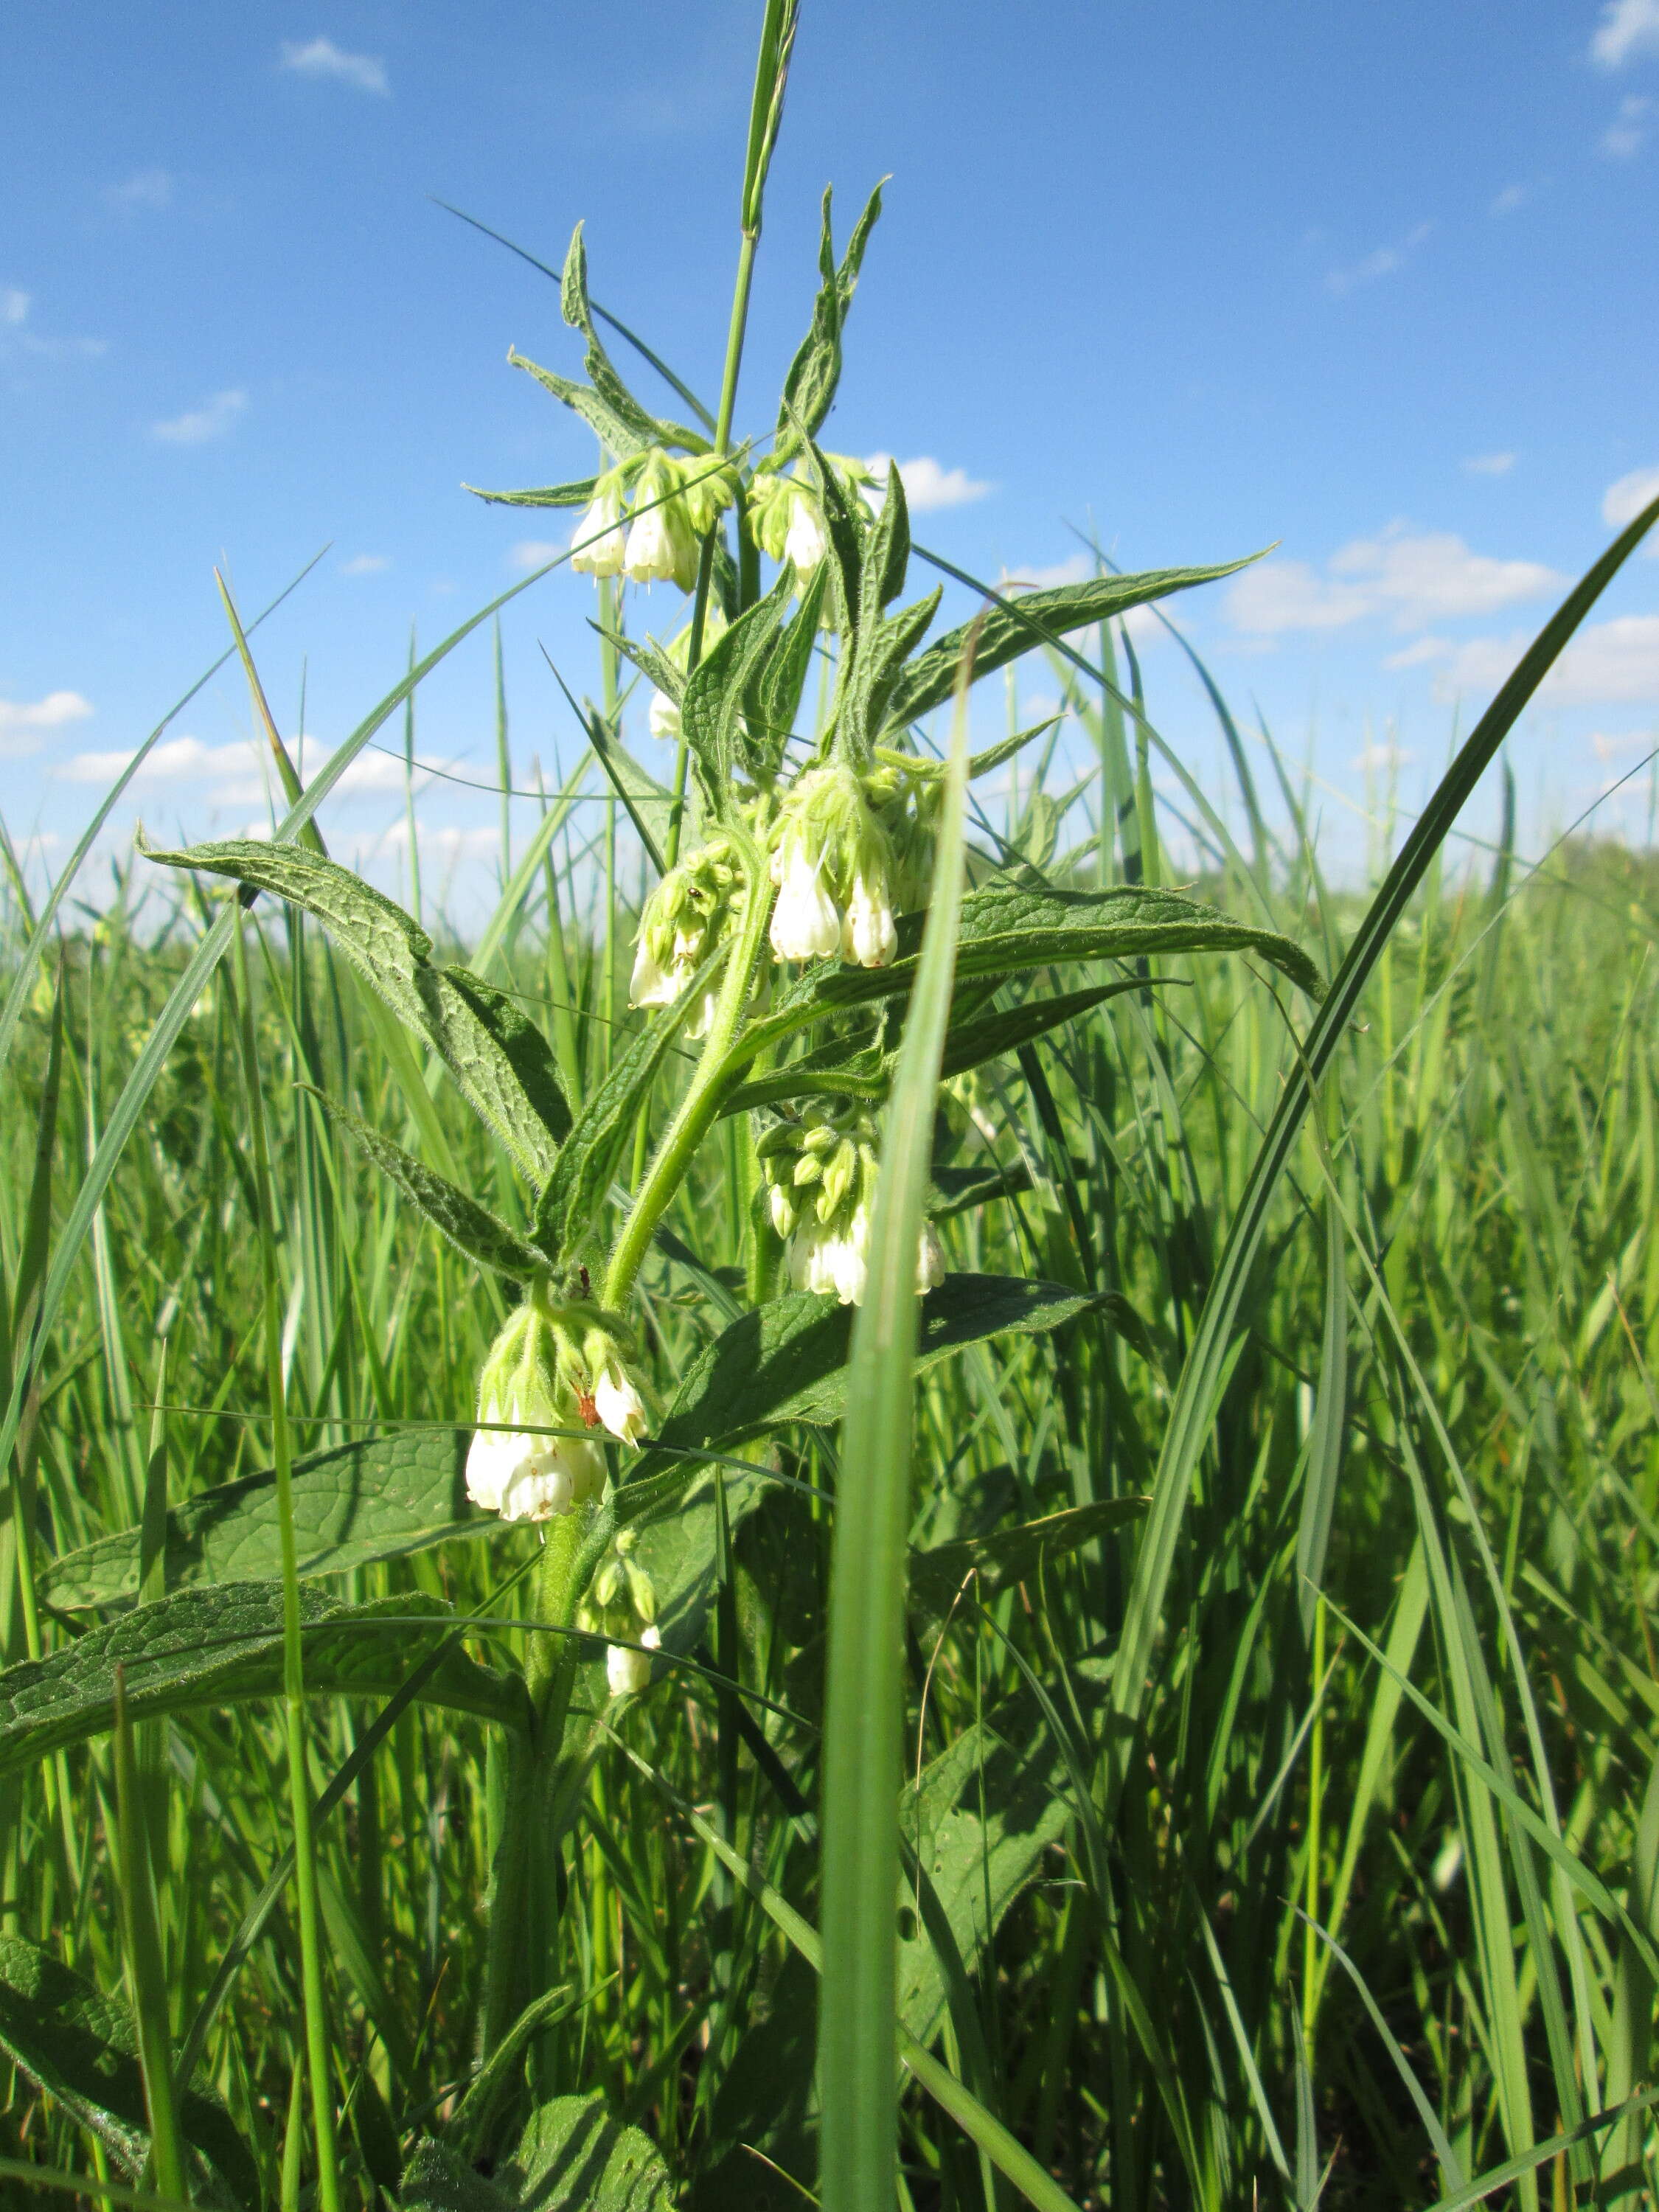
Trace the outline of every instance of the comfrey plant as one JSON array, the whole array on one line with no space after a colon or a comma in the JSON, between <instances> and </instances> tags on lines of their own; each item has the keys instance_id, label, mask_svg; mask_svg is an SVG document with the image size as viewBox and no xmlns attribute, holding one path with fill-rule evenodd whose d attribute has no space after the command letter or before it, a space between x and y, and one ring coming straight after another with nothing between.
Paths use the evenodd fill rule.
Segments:
<instances>
[{"instance_id":1,"label":"comfrey plant","mask_svg":"<svg viewBox=\"0 0 1659 2212\"><path fill-rule=\"evenodd\" d=\"M579 1104L566 1096L549 1042L508 995L465 967L439 963L426 932L394 902L303 843L230 841L150 857L278 896L317 917L377 994L442 1063L497 1141L522 1194L511 1218L333 1103L327 1110L453 1246L507 1284L511 1309L477 1378L464 1486L473 1509L539 1532L532 1648L522 1676L496 1674L487 1699L508 1745L479 2031L485 2068L507 2066L515 2025L551 1973L561 1834L578 1818L592 1736L577 1716L645 1692L657 1668L696 1649L708 1601L708 1561L661 1587L636 1547L710 1496L710 1462L794 1419L834 1418L848 1352L848 1313L867 1296L886 1103L906 1026L939 836L945 766L924 739L925 719L974 678L1240 564L1097 578L987 604L969 623L933 637L942 587L907 596L914 552L903 478L824 451L818 434L836 395L847 321L881 195L878 189L837 255L826 194L815 308L767 437L732 442L736 337L719 415L704 432L655 415L634 394L599 339L579 227L562 269L563 316L586 343L586 381L510 356L599 433L602 465L583 481L483 497L576 512L568 568L600 582L605 637L650 686L649 730L675 747L672 779L663 781L626 747L623 713L592 714L592 738L658 875L641 913L629 999L639 1018L599 1085ZM1317 978L1295 945L1175 891L1128 884L1085 890L969 852L939 1079L940 1091L1121 989L1145 988L1133 965L1101 980L1100 963L1249 948L1311 990ZM747 1311L685 1375L658 1373L637 1294L641 1273L706 1143L733 1117L748 1131L749 1176L731 1198L747 1224ZM1090 1301L1056 1285L949 1272L948 1227L925 1215L916 1236L915 1279L936 1349L1070 1320ZM649 590L645 621L667 599L666 641L628 624L626 586ZM981 776L1039 732L1026 730L966 762ZM1084 988L1042 993L1041 980L1081 963L1093 971ZM755 1477L720 1508L746 1511Z\"/></svg>"}]
</instances>

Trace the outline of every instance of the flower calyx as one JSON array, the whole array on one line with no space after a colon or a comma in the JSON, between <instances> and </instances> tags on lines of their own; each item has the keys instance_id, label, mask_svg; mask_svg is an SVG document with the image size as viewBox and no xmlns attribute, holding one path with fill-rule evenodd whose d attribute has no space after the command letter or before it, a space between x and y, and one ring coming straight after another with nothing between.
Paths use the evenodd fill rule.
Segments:
<instances>
[{"instance_id":1,"label":"flower calyx","mask_svg":"<svg viewBox=\"0 0 1659 2212\"><path fill-rule=\"evenodd\" d=\"M586 1596L576 1616L576 1626L588 1634L611 1638L606 1652L607 1684L612 1696L635 1695L647 1686L652 1674L650 1653L660 1648L660 1635L656 1625L656 1594L651 1579L635 1556L635 1530L626 1528L619 1533L597 1569Z\"/></svg>"},{"instance_id":2,"label":"flower calyx","mask_svg":"<svg viewBox=\"0 0 1659 2212\"><path fill-rule=\"evenodd\" d=\"M769 928L773 952L779 960L811 960L837 954L848 963L872 968L890 965L897 953L896 911L907 887L890 827L870 801L868 782L844 763L834 763L804 774L786 797L773 836L771 872L779 891Z\"/></svg>"}]
</instances>

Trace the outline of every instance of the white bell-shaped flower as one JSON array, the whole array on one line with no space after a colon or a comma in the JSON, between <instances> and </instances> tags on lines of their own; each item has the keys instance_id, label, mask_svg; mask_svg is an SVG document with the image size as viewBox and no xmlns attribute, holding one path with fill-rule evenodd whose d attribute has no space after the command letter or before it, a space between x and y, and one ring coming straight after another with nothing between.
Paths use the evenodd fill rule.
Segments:
<instances>
[{"instance_id":1,"label":"white bell-shaped flower","mask_svg":"<svg viewBox=\"0 0 1659 2212\"><path fill-rule=\"evenodd\" d=\"M842 959L870 969L890 965L896 953L896 933L895 919L884 881L869 879L861 872L854 878L851 898L842 926L840 947Z\"/></svg>"},{"instance_id":2,"label":"white bell-shaped flower","mask_svg":"<svg viewBox=\"0 0 1659 2212\"><path fill-rule=\"evenodd\" d=\"M607 1684L611 1696L636 1695L648 1686L651 1676L650 1652L660 1648L660 1636L653 1625L644 1628L639 1640L643 1649L613 1644L607 1647L606 1662Z\"/></svg>"},{"instance_id":3,"label":"white bell-shaped flower","mask_svg":"<svg viewBox=\"0 0 1659 2212\"><path fill-rule=\"evenodd\" d=\"M466 1492L472 1503L507 1520L543 1521L563 1513L601 1491L605 1479L605 1462L597 1447L579 1438L546 1436L485 1425L475 1430L466 1464ZM493 1403L480 1410L481 1423L534 1418L550 1421L560 1417L552 1406L532 1409Z\"/></svg>"},{"instance_id":4,"label":"white bell-shaped flower","mask_svg":"<svg viewBox=\"0 0 1659 2212\"><path fill-rule=\"evenodd\" d=\"M806 960L826 957L838 950L841 933L840 915L823 879L821 866L810 859L801 841L791 840L783 854L779 894L770 924L770 943L780 959Z\"/></svg>"},{"instance_id":5,"label":"white bell-shaped flower","mask_svg":"<svg viewBox=\"0 0 1659 2212\"><path fill-rule=\"evenodd\" d=\"M644 1434L648 1425L647 1409L637 1386L622 1366L613 1364L602 1370L595 1380L592 1398L600 1422L610 1433L625 1443L634 1443Z\"/></svg>"},{"instance_id":6,"label":"white bell-shaped flower","mask_svg":"<svg viewBox=\"0 0 1659 2212\"><path fill-rule=\"evenodd\" d=\"M827 539L816 501L805 492L796 491L791 503L789 525L783 548L783 558L793 566L799 583L804 585L822 562L827 550Z\"/></svg>"},{"instance_id":7,"label":"white bell-shaped flower","mask_svg":"<svg viewBox=\"0 0 1659 2212\"><path fill-rule=\"evenodd\" d=\"M622 572L624 558L624 537L621 524L621 501L615 486L601 486L578 523L572 535L571 568L599 577L612 577Z\"/></svg>"},{"instance_id":8,"label":"white bell-shaped flower","mask_svg":"<svg viewBox=\"0 0 1659 2212\"><path fill-rule=\"evenodd\" d=\"M673 580L680 566L680 549L672 524L669 506L665 502L635 516L628 530L623 564L626 575L635 582L648 584L657 580Z\"/></svg>"},{"instance_id":9,"label":"white bell-shaped flower","mask_svg":"<svg viewBox=\"0 0 1659 2212\"><path fill-rule=\"evenodd\" d=\"M673 1005L684 988L685 975L678 963L664 967L653 955L647 941L640 942L630 979L629 1004L636 1007Z\"/></svg>"},{"instance_id":10,"label":"white bell-shaped flower","mask_svg":"<svg viewBox=\"0 0 1659 2212\"><path fill-rule=\"evenodd\" d=\"M665 742L678 742L682 732L681 709L670 696L659 690L653 690L647 715L649 733L654 738Z\"/></svg>"}]
</instances>

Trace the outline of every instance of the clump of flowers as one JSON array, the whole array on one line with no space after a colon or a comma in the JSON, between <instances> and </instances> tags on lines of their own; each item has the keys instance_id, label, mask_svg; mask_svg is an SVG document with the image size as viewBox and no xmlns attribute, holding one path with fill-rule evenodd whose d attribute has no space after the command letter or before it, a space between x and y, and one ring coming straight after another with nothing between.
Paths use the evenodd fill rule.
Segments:
<instances>
[{"instance_id":1,"label":"clump of flowers","mask_svg":"<svg viewBox=\"0 0 1659 2212\"><path fill-rule=\"evenodd\" d=\"M795 1289L836 1295L842 1304L861 1303L868 1277L868 1249L878 1162L876 1124L868 1112L856 1106L846 1113L809 1105L799 1120L778 1123L759 1142L769 1216L775 1231L787 1243L790 1279ZM924 1295L944 1279L943 1249L932 1223L926 1223L918 1241L917 1290Z\"/></svg>"},{"instance_id":2,"label":"clump of flowers","mask_svg":"<svg viewBox=\"0 0 1659 2212\"><path fill-rule=\"evenodd\" d=\"M590 502L573 532L572 569L598 577L624 576L635 583L672 581L685 592L696 582L699 543L735 495L736 473L732 466L707 456L675 456L654 447L616 465L597 477Z\"/></svg>"},{"instance_id":3,"label":"clump of flowers","mask_svg":"<svg viewBox=\"0 0 1659 2212\"><path fill-rule=\"evenodd\" d=\"M605 1465L602 1450L583 1433L549 1434L545 1431L586 1431L602 1428L620 1441L635 1443L647 1429L648 1414L624 1331L617 1319L587 1300L557 1301L547 1285L536 1285L506 1323L486 1358L480 1377L477 1421L466 1464L466 1492L472 1503L507 1520L547 1521L598 1498L605 1485Z\"/></svg>"},{"instance_id":4,"label":"clump of flowers","mask_svg":"<svg viewBox=\"0 0 1659 2212\"><path fill-rule=\"evenodd\" d=\"M635 1557L635 1531L625 1528L616 1538L611 1550L596 1571L587 1595L576 1617L576 1625L587 1633L621 1640L609 1642L606 1655L607 1683L612 1696L636 1694L648 1686L651 1672L650 1653L660 1648L660 1636L656 1626L656 1594L649 1577Z\"/></svg>"},{"instance_id":5,"label":"clump of flowers","mask_svg":"<svg viewBox=\"0 0 1659 2212\"><path fill-rule=\"evenodd\" d=\"M807 770L788 793L775 830L770 872L779 891L769 929L773 951L779 960L809 960L832 956L869 968L890 965L896 953L896 901L902 896L898 855L890 828L871 800L866 781L844 763Z\"/></svg>"},{"instance_id":6,"label":"clump of flowers","mask_svg":"<svg viewBox=\"0 0 1659 2212\"><path fill-rule=\"evenodd\" d=\"M690 986L701 963L726 934L742 896L743 880L738 860L728 838L716 836L665 873L645 902L636 939L637 951L630 982L630 1005L641 1007L675 1005ZM710 988L694 1017L688 1033L694 1037L706 1034L718 993Z\"/></svg>"},{"instance_id":7,"label":"clump of flowers","mask_svg":"<svg viewBox=\"0 0 1659 2212\"><path fill-rule=\"evenodd\" d=\"M804 586L825 556L828 542L821 499L804 466L798 463L788 474L763 464L755 475L748 496L747 520L753 541L774 560L793 565L798 586ZM866 463L848 456L825 454L824 459L845 495L854 501L873 480Z\"/></svg>"}]
</instances>

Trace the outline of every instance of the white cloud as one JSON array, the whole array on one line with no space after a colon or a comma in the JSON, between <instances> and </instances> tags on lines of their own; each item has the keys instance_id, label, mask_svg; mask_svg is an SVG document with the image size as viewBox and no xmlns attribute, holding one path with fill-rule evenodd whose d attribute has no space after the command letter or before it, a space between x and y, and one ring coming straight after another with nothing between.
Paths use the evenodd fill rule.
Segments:
<instances>
[{"instance_id":1,"label":"white cloud","mask_svg":"<svg viewBox=\"0 0 1659 2212\"><path fill-rule=\"evenodd\" d=\"M274 770L264 744L249 738L212 746L188 734L159 744L147 755L133 781L139 786L209 785L209 803L217 806L247 806L265 800ZM331 793L331 799L404 793L404 762L380 750L366 749L349 764ZM131 749L82 752L58 764L51 773L63 781L107 786L125 770L134 758ZM284 740L289 757L300 763L307 781L331 749L309 737L291 735ZM416 788L422 783L417 769Z\"/></svg>"},{"instance_id":2,"label":"white cloud","mask_svg":"<svg viewBox=\"0 0 1659 2212\"><path fill-rule=\"evenodd\" d=\"M1491 204L1489 212L1494 216L1502 216L1514 211L1527 203L1531 197L1531 188L1524 184L1514 183L1505 187L1496 195Z\"/></svg>"},{"instance_id":3,"label":"white cloud","mask_svg":"<svg viewBox=\"0 0 1659 2212\"><path fill-rule=\"evenodd\" d=\"M897 463L908 507L918 513L942 510L977 501L991 491L990 483L972 478L960 467L945 468L932 456L923 456ZM880 453L869 457L867 464L880 482L884 482L891 456Z\"/></svg>"},{"instance_id":4,"label":"white cloud","mask_svg":"<svg viewBox=\"0 0 1659 2212\"><path fill-rule=\"evenodd\" d=\"M528 539L516 542L509 550L507 558L508 567L521 573L536 569L557 558L568 550L566 543Z\"/></svg>"},{"instance_id":5,"label":"white cloud","mask_svg":"<svg viewBox=\"0 0 1659 2212\"><path fill-rule=\"evenodd\" d=\"M1540 686L1540 698L1559 705L1582 705L1625 702L1659 702L1659 615L1620 617L1580 631ZM1524 630L1506 637L1471 640L1451 654L1436 687L1442 697L1492 693L1504 681L1531 641Z\"/></svg>"},{"instance_id":6,"label":"white cloud","mask_svg":"<svg viewBox=\"0 0 1659 2212\"><path fill-rule=\"evenodd\" d=\"M1513 452L1496 452L1488 454L1472 456L1464 459L1462 464L1464 472L1473 475L1497 477L1507 474L1513 467L1516 456Z\"/></svg>"},{"instance_id":7,"label":"white cloud","mask_svg":"<svg viewBox=\"0 0 1659 2212\"><path fill-rule=\"evenodd\" d=\"M1352 541L1330 558L1325 577L1298 560L1270 562L1245 571L1229 589L1224 607L1234 629L1260 635L1290 630L1336 629L1376 615L1389 614L1397 628L1408 629L1437 619L1480 615L1542 595L1562 583L1556 573L1538 562L1498 559L1476 553L1452 532L1413 533L1396 523L1373 538Z\"/></svg>"},{"instance_id":8,"label":"white cloud","mask_svg":"<svg viewBox=\"0 0 1659 2212\"><path fill-rule=\"evenodd\" d=\"M1054 588L1083 580L1093 573L1094 562L1081 551L1050 566L1023 565L1012 570L1004 569L999 579L999 588L1006 592L1012 590Z\"/></svg>"},{"instance_id":9,"label":"white cloud","mask_svg":"<svg viewBox=\"0 0 1659 2212\"><path fill-rule=\"evenodd\" d=\"M246 405L246 392L233 389L214 394L201 408L187 411L173 418L152 422L149 434L159 441L178 445L195 445L210 441L226 434Z\"/></svg>"},{"instance_id":10,"label":"white cloud","mask_svg":"<svg viewBox=\"0 0 1659 2212\"><path fill-rule=\"evenodd\" d=\"M31 302L31 295L18 288L0 289L0 324L11 328L19 328L27 321Z\"/></svg>"},{"instance_id":11,"label":"white cloud","mask_svg":"<svg viewBox=\"0 0 1659 2212\"><path fill-rule=\"evenodd\" d=\"M1320 629L1342 627L1375 611L1371 594L1356 586L1324 580L1304 562L1290 560L1261 562L1243 573L1229 588L1223 605L1233 628L1258 635L1291 629Z\"/></svg>"},{"instance_id":12,"label":"white cloud","mask_svg":"<svg viewBox=\"0 0 1659 2212\"><path fill-rule=\"evenodd\" d=\"M1608 0L1590 45L1591 58L1604 67L1614 70L1637 56L1659 53L1659 0Z\"/></svg>"},{"instance_id":13,"label":"white cloud","mask_svg":"<svg viewBox=\"0 0 1659 2212\"><path fill-rule=\"evenodd\" d=\"M1355 771L1374 774L1394 772L1414 760L1416 754L1389 741L1377 741L1367 744L1350 763Z\"/></svg>"},{"instance_id":14,"label":"white cloud","mask_svg":"<svg viewBox=\"0 0 1659 2212\"><path fill-rule=\"evenodd\" d=\"M347 576L361 576L379 574L388 568L391 564L388 556L365 553L354 556L342 564L340 573Z\"/></svg>"},{"instance_id":15,"label":"white cloud","mask_svg":"<svg viewBox=\"0 0 1659 2212\"><path fill-rule=\"evenodd\" d=\"M1659 745L1659 732L1650 729L1614 736L1599 732L1591 733L1589 743L1598 759L1606 762L1626 753L1650 750Z\"/></svg>"},{"instance_id":16,"label":"white cloud","mask_svg":"<svg viewBox=\"0 0 1659 2212\"><path fill-rule=\"evenodd\" d=\"M345 52L324 35L304 44L284 40L282 48L282 69L314 78L337 81L368 94L387 97L390 89L383 61L380 58Z\"/></svg>"},{"instance_id":17,"label":"white cloud","mask_svg":"<svg viewBox=\"0 0 1659 2212\"><path fill-rule=\"evenodd\" d=\"M1399 652L1385 658L1383 665L1386 670L1395 671L1429 664L1448 658L1455 649L1449 641L1432 636L1425 636Z\"/></svg>"},{"instance_id":18,"label":"white cloud","mask_svg":"<svg viewBox=\"0 0 1659 2212\"><path fill-rule=\"evenodd\" d=\"M136 172L122 181L106 188L102 196L106 204L118 214L135 214L141 211L160 211L170 206L173 193L173 179L167 170L160 167L150 167Z\"/></svg>"},{"instance_id":19,"label":"white cloud","mask_svg":"<svg viewBox=\"0 0 1659 2212\"><path fill-rule=\"evenodd\" d=\"M1632 95L1623 99L1614 121L1604 131L1599 142L1600 150L1612 159L1630 159L1638 153L1645 143L1657 103L1650 97Z\"/></svg>"},{"instance_id":20,"label":"white cloud","mask_svg":"<svg viewBox=\"0 0 1659 2212\"><path fill-rule=\"evenodd\" d=\"M1602 520L1611 528L1622 529L1659 495L1659 467L1639 469L1623 476L1608 487L1603 496L1601 511ZM1650 553L1655 550L1650 538L1649 545Z\"/></svg>"},{"instance_id":21,"label":"white cloud","mask_svg":"<svg viewBox=\"0 0 1659 2212\"><path fill-rule=\"evenodd\" d=\"M1396 245L1384 245L1353 264L1328 272L1326 288L1334 296L1343 296L1359 286L1400 270L1411 253L1430 236L1434 227L1430 221L1418 225Z\"/></svg>"},{"instance_id":22,"label":"white cloud","mask_svg":"<svg viewBox=\"0 0 1659 2212\"><path fill-rule=\"evenodd\" d=\"M60 730L71 721L85 721L93 710L92 699L82 699L79 692L47 692L44 699L0 699L0 737L33 737L42 730Z\"/></svg>"}]
</instances>

